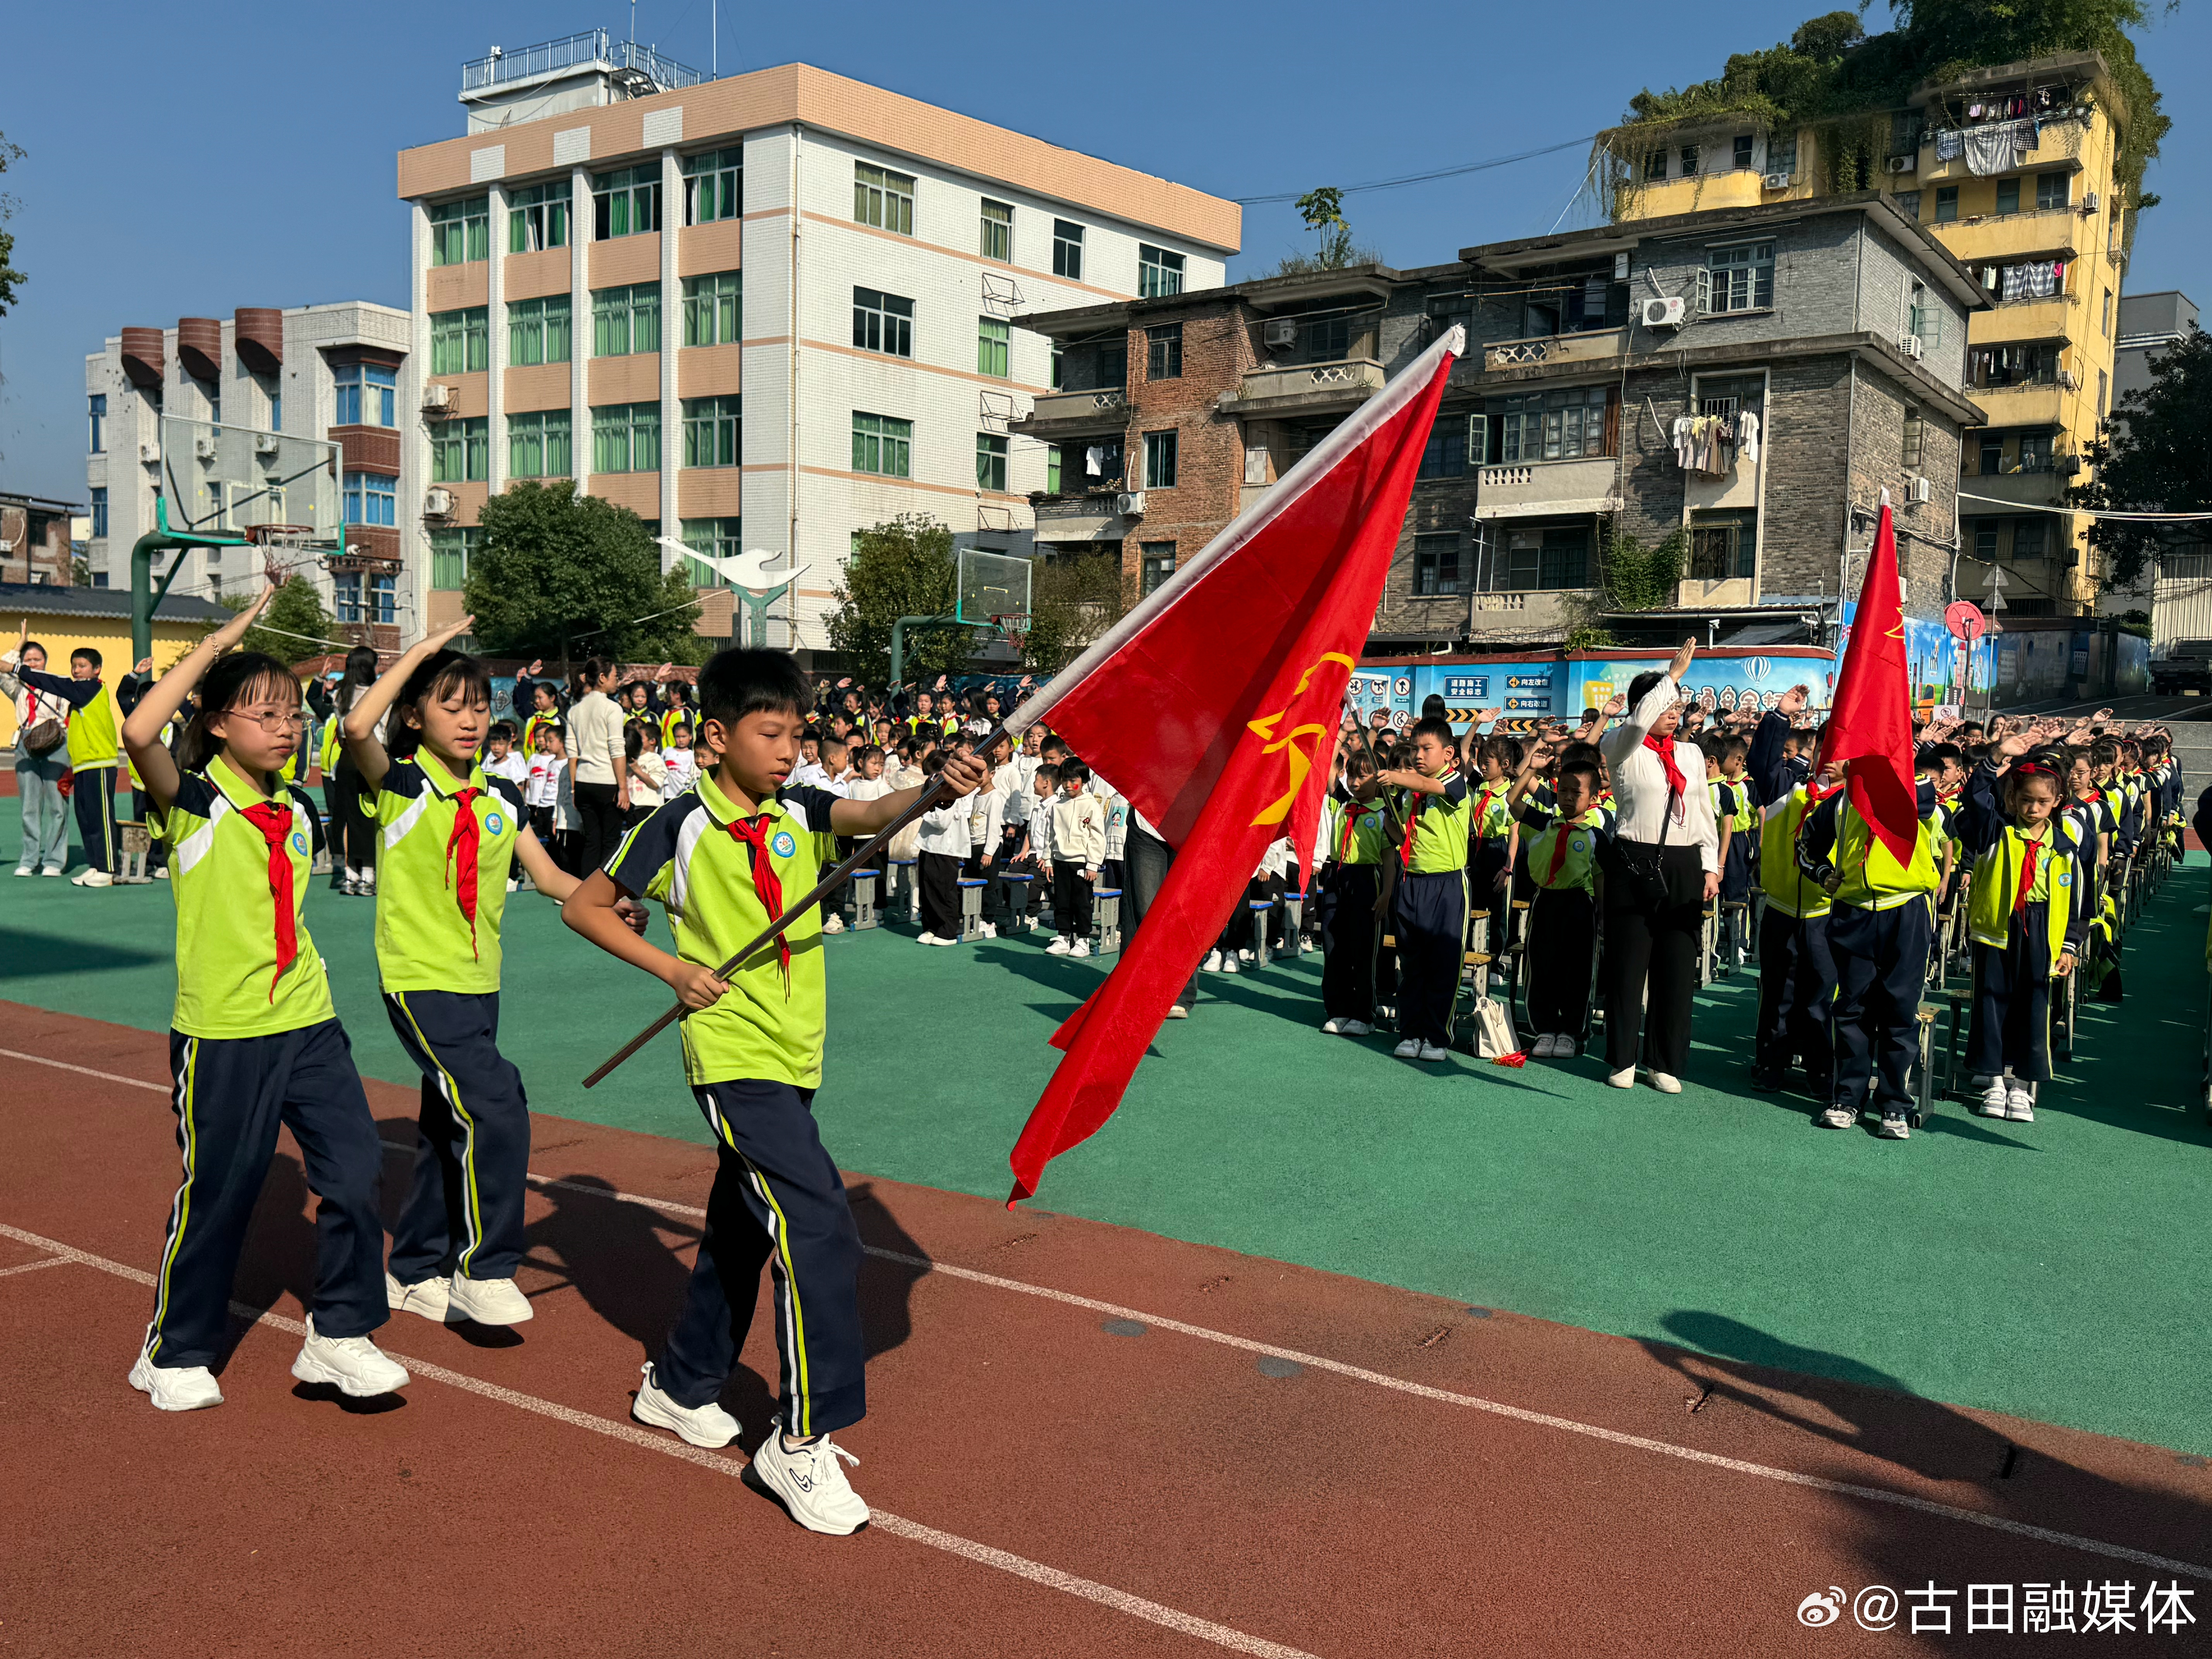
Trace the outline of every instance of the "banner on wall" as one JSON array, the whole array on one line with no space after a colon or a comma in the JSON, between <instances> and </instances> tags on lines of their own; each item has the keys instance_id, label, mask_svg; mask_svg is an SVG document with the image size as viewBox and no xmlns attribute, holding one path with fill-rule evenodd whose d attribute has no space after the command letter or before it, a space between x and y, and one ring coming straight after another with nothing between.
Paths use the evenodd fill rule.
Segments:
<instances>
[{"instance_id":1,"label":"banner on wall","mask_svg":"<svg viewBox=\"0 0 2212 1659\"><path fill-rule=\"evenodd\" d=\"M1914 704L1923 707L1986 702L1999 682L1999 643L2006 635L1986 633L1971 642L1955 639L1942 619L1907 617L1904 619L1908 672ZM1847 647L1856 611L1856 599L1844 605L1843 644Z\"/></svg>"},{"instance_id":2,"label":"banner on wall","mask_svg":"<svg viewBox=\"0 0 2212 1659\"><path fill-rule=\"evenodd\" d=\"M1477 710L1498 709L1500 724L1510 731L1550 720L1578 721L1584 708L1601 708L1615 695L1624 695L1637 673L1666 669L1672 653L1459 659L1438 658L1406 665L1370 664L1352 675L1348 695L1363 723L1370 725L1375 709L1385 708L1394 728L1409 728L1429 696L1441 696L1454 731L1464 731ZM1814 704L1825 705L1832 685L1836 657L1824 649L1795 647L1700 653L1687 678L1686 692L1709 711L1731 712L1744 707L1776 708L1783 693L1799 683L1812 686Z\"/></svg>"}]
</instances>

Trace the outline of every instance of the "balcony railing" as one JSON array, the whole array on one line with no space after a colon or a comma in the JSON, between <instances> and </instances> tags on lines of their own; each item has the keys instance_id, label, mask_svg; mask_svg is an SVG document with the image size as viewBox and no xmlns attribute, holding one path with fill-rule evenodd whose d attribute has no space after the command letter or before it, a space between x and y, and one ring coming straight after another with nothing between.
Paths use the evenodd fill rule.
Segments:
<instances>
[{"instance_id":1,"label":"balcony railing","mask_svg":"<svg viewBox=\"0 0 2212 1659\"><path fill-rule=\"evenodd\" d=\"M1052 392L1035 396L1028 419L1030 423L1091 421L1116 425L1127 404L1126 389L1119 387Z\"/></svg>"},{"instance_id":2,"label":"balcony railing","mask_svg":"<svg viewBox=\"0 0 2212 1659\"><path fill-rule=\"evenodd\" d=\"M1530 367L1540 364L1599 360L1616 356L1625 349L1626 329L1608 328L1575 333L1540 337L1492 343L1483 348L1485 368L1492 370Z\"/></svg>"},{"instance_id":3,"label":"balcony railing","mask_svg":"<svg viewBox=\"0 0 2212 1659\"><path fill-rule=\"evenodd\" d=\"M632 70L648 77L658 89L667 90L699 84L707 78L704 74L658 53L653 47L632 41L611 42L605 29L594 29L510 52L496 49L486 57L463 64L461 89L463 95L568 70L604 65L612 70Z\"/></svg>"},{"instance_id":4,"label":"balcony railing","mask_svg":"<svg viewBox=\"0 0 2212 1659\"><path fill-rule=\"evenodd\" d=\"M1245 374L1233 401L1250 401L1316 393L1347 394L1362 398L1382 387L1387 379L1382 363L1368 357L1255 369Z\"/></svg>"}]
</instances>

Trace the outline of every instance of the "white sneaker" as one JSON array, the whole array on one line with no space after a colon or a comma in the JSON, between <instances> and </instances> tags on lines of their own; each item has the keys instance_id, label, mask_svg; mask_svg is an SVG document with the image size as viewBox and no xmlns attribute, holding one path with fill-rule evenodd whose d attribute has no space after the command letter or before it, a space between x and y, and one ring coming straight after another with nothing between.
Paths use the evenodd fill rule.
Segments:
<instances>
[{"instance_id":1,"label":"white sneaker","mask_svg":"<svg viewBox=\"0 0 2212 1659\"><path fill-rule=\"evenodd\" d=\"M2008 1091L2006 1079L2001 1077L1976 1079L1979 1091L1979 1098L1975 1109L1982 1115L1991 1118L2005 1118L2008 1115Z\"/></svg>"},{"instance_id":2,"label":"white sneaker","mask_svg":"<svg viewBox=\"0 0 2212 1659\"><path fill-rule=\"evenodd\" d=\"M1632 1066L1609 1073L1606 1079L1607 1086L1624 1090L1632 1088L1635 1079L1635 1067Z\"/></svg>"},{"instance_id":3,"label":"white sneaker","mask_svg":"<svg viewBox=\"0 0 2212 1659\"><path fill-rule=\"evenodd\" d=\"M1903 1113L1886 1114L1881 1119L1877 1132L1878 1138L1899 1140L1910 1139L1910 1129L1907 1119Z\"/></svg>"},{"instance_id":4,"label":"white sneaker","mask_svg":"<svg viewBox=\"0 0 2212 1659\"><path fill-rule=\"evenodd\" d=\"M1529 1050L1532 1058L1548 1058L1555 1055L1557 1038L1552 1034L1547 1033L1538 1036Z\"/></svg>"},{"instance_id":5,"label":"white sneaker","mask_svg":"<svg viewBox=\"0 0 2212 1659\"><path fill-rule=\"evenodd\" d=\"M1394 1057L1410 1060L1419 1058L1423 1046L1419 1038L1408 1038L1396 1044L1393 1051Z\"/></svg>"},{"instance_id":6,"label":"white sneaker","mask_svg":"<svg viewBox=\"0 0 2212 1659\"><path fill-rule=\"evenodd\" d=\"M181 1412L216 1407L223 1403L223 1397L211 1371L204 1366L171 1368L157 1367L143 1352L129 1374L130 1386L148 1395L157 1410Z\"/></svg>"},{"instance_id":7,"label":"white sneaker","mask_svg":"<svg viewBox=\"0 0 2212 1659\"><path fill-rule=\"evenodd\" d=\"M1189 1018L1189 1008L1182 1004L1178 1003L1170 1006L1167 1012L1165 1018L1171 1019L1183 1019Z\"/></svg>"},{"instance_id":8,"label":"white sneaker","mask_svg":"<svg viewBox=\"0 0 2212 1659\"><path fill-rule=\"evenodd\" d=\"M1246 948L1238 950L1237 956L1239 960L1245 963L1250 963L1255 960L1255 953L1252 949Z\"/></svg>"},{"instance_id":9,"label":"white sneaker","mask_svg":"<svg viewBox=\"0 0 2212 1659\"><path fill-rule=\"evenodd\" d=\"M1240 972L1239 958L1234 952L1224 953L1220 971L1228 975L1234 975Z\"/></svg>"},{"instance_id":10,"label":"white sneaker","mask_svg":"<svg viewBox=\"0 0 2212 1659\"><path fill-rule=\"evenodd\" d=\"M2005 1115L2008 1121L2031 1122L2034 1121L2033 1109L2037 1085L2013 1079L2008 1088Z\"/></svg>"},{"instance_id":11,"label":"white sneaker","mask_svg":"<svg viewBox=\"0 0 2212 1659\"><path fill-rule=\"evenodd\" d=\"M28 866L16 868L13 872L15 877L21 878L32 877L35 872Z\"/></svg>"},{"instance_id":12,"label":"white sneaker","mask_svg":"<svg viewBox=\"0 0 2212 1659\"><path fill-rule=\"evenodd\" d=\"M1374 1027L1369 1023L1356 1019L1347 1019L1341 1024L1340 1034L1351 1036L1363 1036L1372 1033Z\"/></svg>"},{"instance_id":13,"label":"white sneaker","mask_svg":"<svg viewBox=\"0 0 2212 1659\"><path fill-rule=\"evenodd\" d=\"M916 943L922 945L933 945L939 943L937 937L927 931L917 935Z\"/></svg>"},{"instance_id":14,"label":"white sneaker","mask_svg":"<svg viewBox=\"0 0 2212 1659\"><path fill-rule=\"evenodd\" d=\"M411 1285L403 1285L388 1271L385 1276L387 1305L392 1310L412 1313L434 1322L445 1323L450 1309L449 1280L443 1276L434 1276Z\"/></svg>"},{"instance_id":15,"label":"white sneaker","mask_svg":"<svg viewBox=\"0 0 2212 1659\"><path fill-rule=\"evenodd\" d=\"M1856 1127L1858 1114L1849 1107L1832 1105L1825 1109L1819 1114L1816 1121L1823 1127L1838 1129L1849 1129Z\"/></svg>"},{"instance_id":16,"label":"white sneaker","mask_svg":"<svg viewBox=\"0 0 2212 1659\"><path fill-rule=\"evenodd\" d=\"M834 914L827 917L823 924L821 931L825 934L841 934L845 929L841 917Z\"/></svg>"},{"instance_id":17,"label":"white sneaker","mask_svg":"<svg viewBox=\"0 0 2212 1659\"><path fill-rule=\"evenodd\" d=\"M854 1492L839 1465L840 1460L857 1465L860 1460L823 1435L797 1449L785 1449L782 1433L772 1432L754 1455L751 1467L794 1521L813 1531L833 1535L848 1535L867 1523L870 1514L865 1503Z\"/></svg>"},{"instance_id":18,"label":"white sneaker","mask_svg":"<svg viewBox=\"0 0 2212 1659\"><path fill-rule=\"evenodd\" d=\"M1047 948L1048 953L1057 956L1065 956L1071 952L1072 944L1066 936L1057 936Z\"/></svg>"},{"instance_id":19,"label":"white sneaker","mask_svg":"<svg viewBox=\"0 0 2212 1659\"><path fill-rule=\"evenodd\" d=\"M45 878L61 878L64 872L60 867L46 867L40 872L40 875Z\"/></svg>"},{"instance_id":20,"label":"white sneaker","mask_svg":"<svg viewBox=\"0 0 2212 1659\"><path fill-rule=\"evenodd\" d=\"M109 872L94 870L88 870L70 878L71 884L83 887L104 888L113 885L113 878Z\"/></svg>"},{"instance_id":21,"label":"white sneaker","mask_svg":"<svg viewBox=\"0 0 2212 1659\"><path fill-rule=\"evenodd\" d=\"M165 880L169 878L169 871L167 866L164 865L157 866L152 872L153 879Z\"/></svg>"},{"instance_id":22,"label":"white sneaker","mask_svg":"<svg viewBox=\"0 0 2212 1659\"><path fill-rule=\"evenodd\" d=\"M1221 970L1223 959L1221 951L1216 950L1208 952L1202 964L1203 971L1218 972Z\"/></svg>"},{"instance_id":23,"label":"white sneaker","mask_svg":"<svg viewBox=\"0 0 2212 1659\"><path fill-rule=\"evenodd\" d=\"M995 925L987 922L980 923L980 936L985 939L995 939L998 935Z\"/></svg>"},{"instance_id":24,"label":"white sneaker","mask_svg":"<svg viewBox=\"0 0 2212 1659\"><path fill-rule=\"evenodd\" d=\"M518 880L510 878L506 884L506 891L511 894L519 890L520 884Z\"/></svg>"},{"instance_id":25,"label":"white sneaker","mask_svg":"<svg viewBox=\"0 0 2212 1659\"><path fill-rule=\"evenodd\" d=\"M1433 1062L1448 1059L1449 1051L1447 1048L1424 1042L1419 1045L1418 1058L1424 1062Z\"/></svg>"},{"instance_id":26,"label":"white sneaker","mask_svg":"<svg viewBox=\"0 0 2212 1659\"><path fill-rule=\"evenodd\" d=\"M1333 1017L1324 1021L1319 1029L1325 1034L1335 1035L1342 1034L1345 1022L1340 1018Z\"/></svg>"},{"instance_id":27,"label":"white sneaker","mask_svg":"<svg viewBox=\"0 0 2212 1659\"><path fill-rule=\"evenodd\" d=\"M653 1364L647 1361L641 1368L643 1378L630 1410L633 1419L646 1425L669 1430L690 1444L708 1449L721 1449L736 1441L742 1431L738 1421L714 1401L690 1409L680 1406L659 1387Z\"/></svg>"},{"instance_id":28,"label":"white sneaker","mask_svg":"<svg viewBox=\"0 0 2212 1659\"><path fill-rule=\"evenodd\" d=\"M1660 1092L1670 1094L1680 1094L1682 1086L1680 1080L1672 1075L1655 1071L1649 1073L1649 1079L1652 1086Z\"/></svg>"},{"instance_id":29,"label":"white sneaker","mask_svg":"<svg viewBox=\"0 0 2212 1659\"><path fill-rule=\"evenodd\" d=\"M350 1397L374 1397L393 1393L407 1387L410 1379L405 1369L383 1354L368 1336L330 1339L316 1333L312 1315L308 1316L303 1346L291 1366L291 1374L299 1381L334 1386Z\"/></svg>"},{"instance_id":30,"label":"white sneaker","mask_svg":"<svg viewBox=\"0 0 2212 1659\"><path fill-rule=\"evenodd\" d=\"M1073 944L1068 953L1072 957L1086 958L1092 953L1088 940L1078 939Z\"/></svg>"},{"instance_id":31,"label":"white sneaker","mask_svg":"<svg viewBox=\"0 0 2212 1659\"><path fill-rule=\"evenodd\" d=\"M531 1320L535 1316L532 1304L511 1278L473 1279L457 1273L448 1282L450 1307L453 1315L486 1326L510 1326Z\"/></svg>"}]
</instances>

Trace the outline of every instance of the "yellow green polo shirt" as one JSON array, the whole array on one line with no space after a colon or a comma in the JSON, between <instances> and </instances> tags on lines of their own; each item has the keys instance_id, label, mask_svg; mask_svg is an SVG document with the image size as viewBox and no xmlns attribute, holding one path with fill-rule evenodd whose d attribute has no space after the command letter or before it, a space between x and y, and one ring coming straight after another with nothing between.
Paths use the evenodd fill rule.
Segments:
<instances>
[{"instance_id":1,"label":"yellow green polo shirt","mask_svg":"<svg viewBox=\"0 0 2212 1659\"><path fill-rule=\"evenodd\" d=\"M392 761L373 803L380 836L375 938L381 985L387 991L438 990L466 994L495 994L501 986L501 931L507 878L522 817L521 795L509 779L488 777L480 766L472 767L466 781L459 780L427 749ZM468 805L478 825L477 913L473 932L459 901L458 872L448 866L448 854L460 809L457 796L465 787L480 791Z\"/></svg>"},{"instance_id":2,"label":"yellow green polo shirt","mask_svg":"<svg viewBox=\"0 0 2212 1659\"><path fill-rule=\"evenodd\" d=\"M182 777L173 802L153 821L168 851L169 885L177 910L177 994L172 1024L179 1033L207 1039L232 1039L272 1035L310 1026L335 1018L321 957L304 924L303 911L319 830L312 805L295 789L266 797L218 755L204 773ZM280 980L276 978L276 921L267 840L242 811L270 799L291 810L294 827L283 842L293 874L291 896L296 954Z\"/></svg>"},{"instance_id":3,"label":"yellow green polo shirt","mask_svg":"<svg viewBox=\"0 0 2212 1659\"><path fill-rule=\"evenodd\" d=\"M1409 790L1402 791L1406 810L1412 814L1411 856L1407 866L1411 874L1462 871L1466 866L1474 814L1471 795L1466 778L1455 773L1441 781L1446 792L1439 795Z\"/></svg>"},{"instance_id":4,"label":"yellow green polo shirt","mask_svg":"<svg viewBox=\"0 0 2212 1659\"><path fill-rule=\"evenodd\" d=\"M666 909L681 961L715 969L769 925L768 911L756 891L750 849L732 836L728 827L741 816L710 773L702 773L696 785L629 832L605 867L612 880L628 893L660 901ZM695 1086L738 1079L776 1081L810 1090L820 1085L826 994L819 908L793 918L784 934L791 953L787 976L772 939L729 975L730 991L713 1007L687 1014L681 1024L688 1080ZM816 837L829 832L836 795L812 787L788 787L759 808L771 821L766 843L787 907L812 889L819 878Z\"/></svg>"}]
</instances>

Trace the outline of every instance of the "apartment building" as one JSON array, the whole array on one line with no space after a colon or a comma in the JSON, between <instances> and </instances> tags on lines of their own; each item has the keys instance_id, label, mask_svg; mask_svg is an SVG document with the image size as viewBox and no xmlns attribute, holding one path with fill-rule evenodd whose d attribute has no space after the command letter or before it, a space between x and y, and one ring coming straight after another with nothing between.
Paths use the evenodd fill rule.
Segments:
<instances>
[{"instance_id":1,"label":"apartment building","mask_svg":"<svg viewBox=\"0 0 2212 1659\"><path fill-rule=\"evenodd\" d=\"M229 318L185 317L171 326L125 326L86 357L87 475L91 523L88 557L96 586L128 586L132 545L156 526L155 500L163 489L161 420L163 415L331 442L339 445L340 550L310 571L346 638L396 650L404 634L420 633L418 603L402 590L399 516L402 466L400 431L412 320L404 309L356 301L285 308L238 307ZM251 588L261 580L261 556L249 546L185 549L171 592L212 599ZM173 528L195 523L227 534L241 527L220 505L194 501L170 512ZM246 509L249 522L283 521L282 498ZM309 526L327 537L333 526Z\"/></svg>"},{"instance_id":2,"label":"apartment building","mask_svg":"<svg viewBox=\"0 0 2212 1659\"><path fill-rule=\"evenodd\" d=\"M89 524L87 505L0 490L0 581L18 581L26 585L70 586L74 574L73 538L82 541Z\"/></svg>"},{"instance_id":3,"label":"apartment building","mask_svg":"<svg viewBox=\"0 0 2212 1659\"><path fill-rule=\"evenodd\" d=\"M1149 591L1451 324L1469 334L1433 428L1370 644L1376 649L1557 644L1592 614L1601 548L1617 532L1650 545L1684 532L1688 562L1672 602L1649 614L1599 618L1616 632L1650 628L1747 644L1817 637L1859 574L1882 489L1892 494L1910 607L1931 615L1949 598L1959 451L1979 412L1960 389L1969 313L1988 303L1974 278L1885 195L1869 193L1817 202L1726 209L1463 249L1457 263L1406 271L1376 264L1018 318L1055 343L1061 386L1014 428L1044 448L1048 485L1035 497L1038 548L1049 557L1103 552L1119 557L1130 591Z\"/></svg>"},{"instance_id":4,"label":"apartment building","mask_svg":"<svg viewBox=\"0 0 2212 1659\"><path fill-rule=\"evenodd\" d=\"M1046 483L1042 449L1016 442L1009 428L1052 383L1048 343L1012 325L1027 309L1218 288L1240 232L1234 203L799 64L708 82L671 64L580 63L579 54L614 50L588 35L465 66L469 134L400 153L398 191L413 210L411 299L421 368L404 416L401 527L406 583L431 623L455 613L483 502L516 480L561 478L637 513L653 532L711 557L757 548L790 556L805 573L772 617L771 638L805 653L826 647L823 619L855 532L899 514L924 514L950 526L961 543L1022 552L1034 541L1030 494Z\"/></svg>"},{"instance_id":5,"label":"apartment building","mask_svg":"<svg viewBox=\"0 0 2212 1659\"><path fill-rule=\"evenodd\" d=\"M2197 306L2188 296L2174 290L2125 295L2120 300L2112 400L2117 418L2124 398L2129 392L2147 391L2152 383L2154 368L2160 356L2199 329Z\"/></svg>"},{"instance_id":6,"label":"apartment building","mask_svg":"<svg viewBox=\"0 0 2212 1659\"><path fill-rule=\"evenodd\" d=\"M1899 109L1868 114L1888 126L1887 149L1863 161L1840 149L1863 141L1850 125L1765 131L1748 119L1720 118L1623 126L1601 137L1620 165L1614 196L1621 221L1674 216L1695 209L1814 201L1841 180L1877 189L1972 270L1990 301L1972 318L1963 381L1986 422L1962 457L1961 596L1986 599L1992 570L2003 568L2006 610L2015 616L2079 615L2092 608L2103 576L2080 515L2057 511L2111 407L2129 211L2115 169L2130 112L2100 55L2078 52L1996 65L1915 88Z\"/></svg>"}]
</instances>

